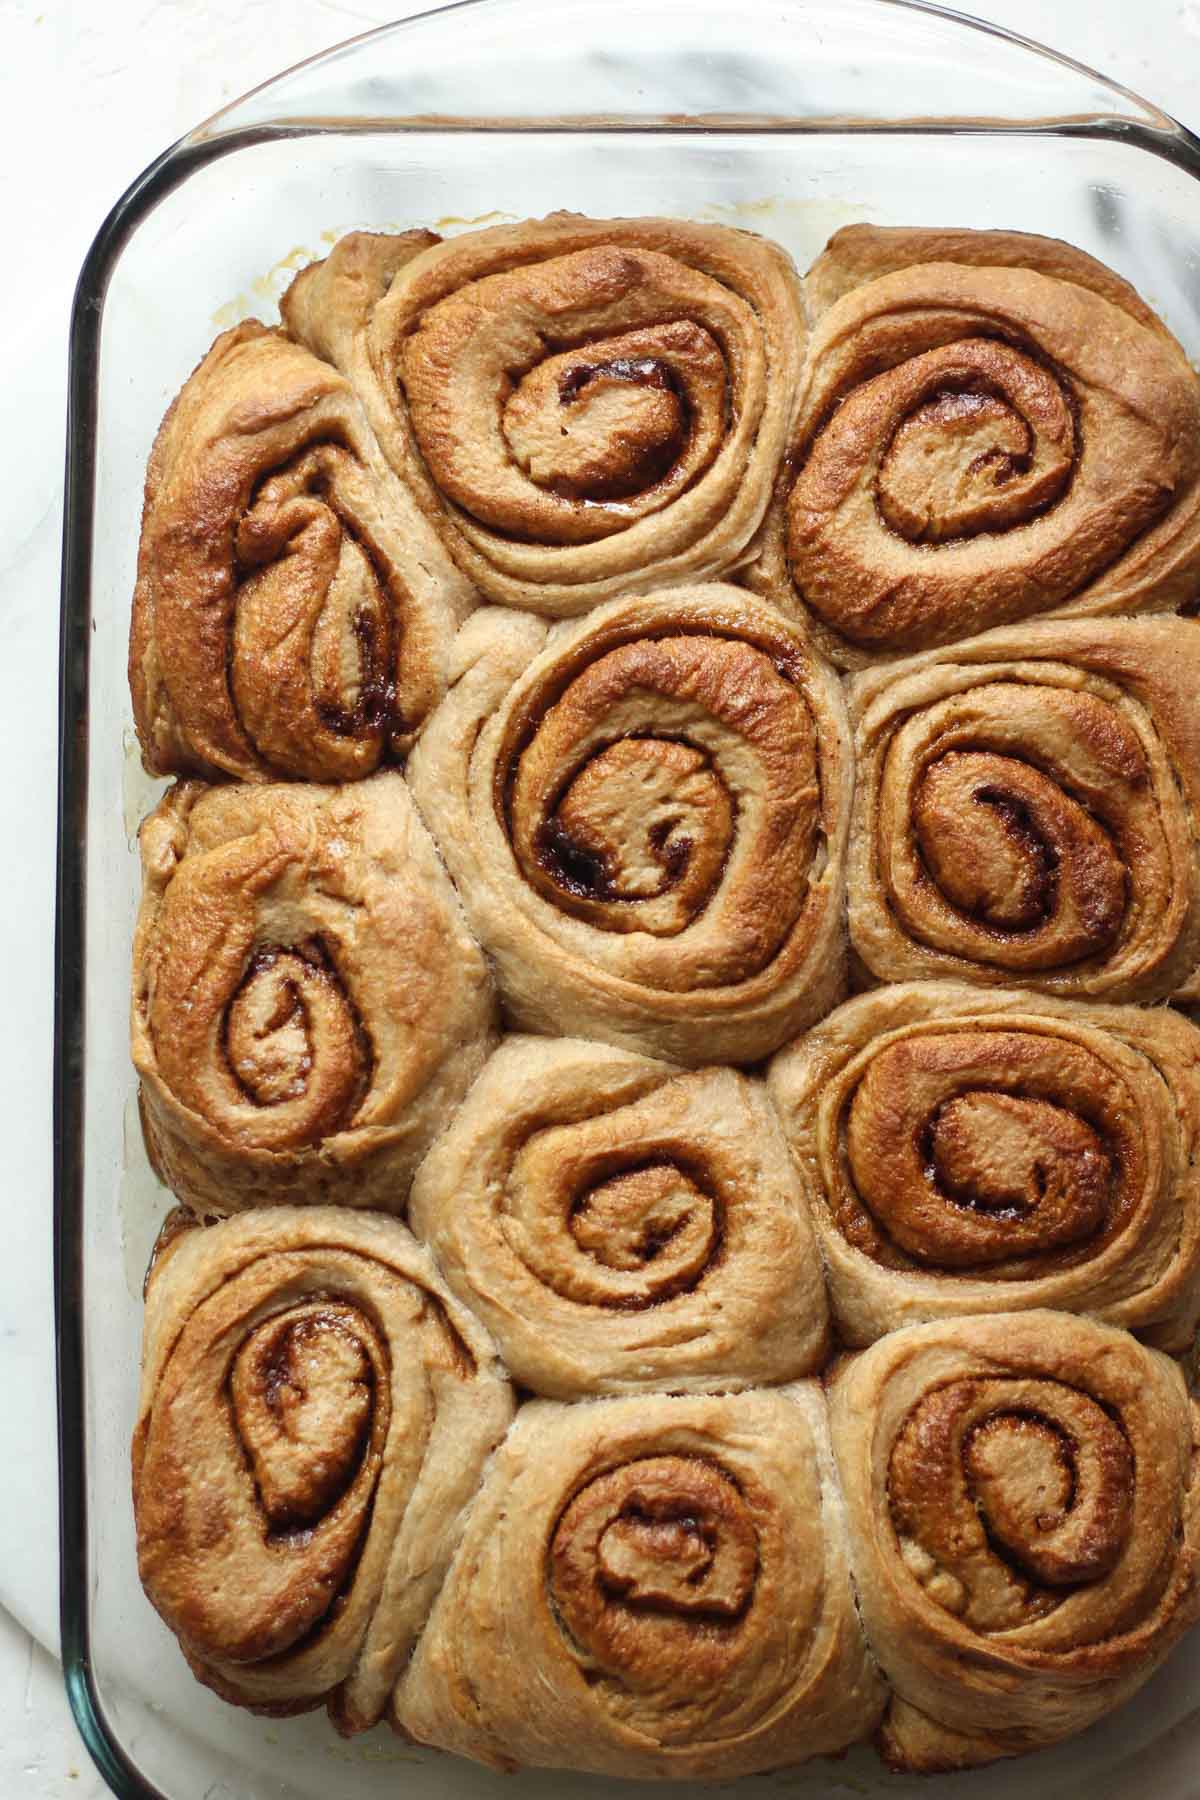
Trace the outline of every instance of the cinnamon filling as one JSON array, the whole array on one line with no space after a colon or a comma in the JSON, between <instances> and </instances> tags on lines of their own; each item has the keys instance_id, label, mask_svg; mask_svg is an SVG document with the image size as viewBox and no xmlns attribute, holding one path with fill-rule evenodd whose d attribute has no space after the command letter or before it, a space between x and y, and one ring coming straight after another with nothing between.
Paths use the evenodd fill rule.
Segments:
<instances>
[{"instance_id":1,"label":"cinnamon filling","mask_svg":"<svg viewBox=\"0 0 1200 1800\"><path fill-rule=\"evenodd\" d=\"M261 482L236 532L238 589L229 643L227 679L230 695L243 729L266 760L288 772L317 779L368 774L386 754L389 736L404 729L398 694L396 624L403 598L364 526L354 518L354 495L362 478L348 449L321 444Z\"/></svg>"},{"instance_id":2,"label":"cinnamon filling","mask_svg":"<svg viewBox=\"0 0 1200 1800\"><path fill-rule=\"evenodd\" d=\"M949 1382L915 1404L894 1443L889 1463L888 1501L904 1560L929 1597L979 1632L1010 1631L1052 1612L1070 1589L1102 1580L1116 1568L1132 1526L1134 1469L1130 1447L1121 1427L1092 1396L1059 1382L1031 1377L968 1378Z\"/></svg>"},{"instance_id":3,"label":"cinnamon filling","mask_svg":"<svg viewBox=\"0 0 1200 1800\"><path fill-rule=\"evenodd\" d=\"M307 1141L329 1134L351 1116L369 1087L373 1060L366 1034L323 944L313 937L300 946L258 945L223 1015L221 1035L228 1066L242 1096L257 1108L299 1107L296 1142Z\"/></svg>"},{"instance_id":4,"label":"cinnamon filling","mask_svg":"<svg viewBox=\"0 0 1200 1800\"><path fill-rule=\"evenodd\" d=\"M710 1266L719 1244L719 1214L713 1200L679 1166L655 1162L619 1171L578 1194L570 1209L569 1231L579 1249L606 1269L644 1277L639 1294L629 1293L614 1302L636 1310L650 1304L658 1304L694 1287Z\"/></svg>"},{"instance_id":5,"label":"cinnamon filling","mask_svg":"<svg viewBox=\"0 0 1200 1800\"><path fill-rule=\"evenodd\" d=\"M873 1054L851 1092L844 1127L846 1185L836 1205L837 1222L850 1242L887 1266L931 1266L947 1272L983 1270L1005 1279L1027 1278L1093 1255L1110 1245L1129 1221L1147 1178L1147 1153L1136 1105L1125 1081L1099 1056L1068 1038L999 1027L913 1033Z\"/></svg>"},{"instance_id":6,"label":"cinnamon filling","mask_svg":"<svg viewBox=\"0 0 1200 1800\"><path fill-rule=\"evenodd\" d=\"M238 1354L232 1370L231 1393L239 1431L252 1467L260 1499L273 1534L290 1535L324 1517L351 1483L364 1451L374 1402L374 1371L361 1337L362 1321L351 1307L327 1305L283 1316L254 1332Z\"/></svg>"},{"instance_id":7,"label":"cinnamon filling","mask_svg":"<svg viewBox=\"0 0 1200 1800\"><path fill-rule=\"evenodd\" d=\"M556 1526L549 1548L551 1593L570 1634L606 1665L630 1674L625 1651L631 1640L621 1614L658 1615L675 1626L736 1624L751 1604L758 1566L757 1536L746 1504L734 1483L714 1465L699 1458L670 1455L631 1461L589 1483L568 1506ZM631 1645L634 1666L640 1659L639 1650Z\"/></svg>"},{"instance_id":8,"label":"cinnamon filling","mask_svg":"<svg viewBox=\"0 0 1200 1800\"><path fill-rule=\"evenodd\" d=\"M1011 935L1033 932L1055 920L1068 924L1056 962L1067 963L1109 947L1120 932L1127 904L1127 874L1118 849L1105 829L1074 798L1043 772L1017 759L984 751L949 751L930 763L915 792L912 823L920 853L932 881L952 905L996 934Z\"/></svg>"}]
</instances>

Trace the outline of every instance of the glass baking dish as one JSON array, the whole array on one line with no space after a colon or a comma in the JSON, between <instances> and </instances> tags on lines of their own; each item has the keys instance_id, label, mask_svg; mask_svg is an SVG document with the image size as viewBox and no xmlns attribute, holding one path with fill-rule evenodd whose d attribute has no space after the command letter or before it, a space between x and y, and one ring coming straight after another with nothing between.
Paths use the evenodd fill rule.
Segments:
<instances>
[{"instance_id":1,"label":"glass baking dish","mask_svg":"<svg viewBox=\"0 0 1200 1800\"><path fill-rule=\"evenodd\" d=\"M63 586L56 1100L56 1200L64 1670L75 1716L97 1762L117 1794L232 1800L319 1796L468 1800L514 1792L513 1780L403 1745L382 1729L346 1745L320 1716L270 1722L228 1707L198 1685L137 1584L127 1462L137 1383L142 1273L168 1199L144 1161L127 1043L129 942L138 886L135 828L158 790L139 770L124 677L144 465L164 409L217 330L249 314L270 320L289 276L350 227L464 226L567 208L599 215L654 213L738 223L782 241L802 268L843 222L1008 226L1061 236L1100 257L1138 285L1196 359L1200 345L1200 143L1162 113L1083 68L991 28L905 0L659 0L625 11L610 0L468 0L362 37L276 79L192 132L146 172L110 214L82 270L73 322ZM1049 1800L1126 1795L1151 1782L1161 1800L1195 1795L1200 1754L1200 1632L1194 1633L1137 1701L1079 1739L1036 1758L938 1782L938 1796L984 1800L1034 1791ZM845 1758L758 1780L745 1792L872 1796L916 1791L922 1783L887 1775L862 1747ZM595 1778L533 1773L519 1778L520 1793L578 1800L602 1791Z\"/></svg>"}]
</instances>

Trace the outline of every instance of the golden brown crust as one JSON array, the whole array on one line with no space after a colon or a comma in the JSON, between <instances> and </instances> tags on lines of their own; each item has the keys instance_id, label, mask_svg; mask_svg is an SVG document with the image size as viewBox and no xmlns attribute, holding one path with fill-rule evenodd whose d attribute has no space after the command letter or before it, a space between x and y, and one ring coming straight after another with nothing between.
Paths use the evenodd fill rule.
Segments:
<instances>
[{"instance_id":1,"label":"golden brown crust","mask_svg":"<svg viewBox=\"0 0 1200 1800\"><path fill-rule=\"evenodd\" d=\"M772 1060L769 1091L809 1186L840 1336L862 1346L901 1326L933 1319L1034 1307L1057 1307L1137 1330L1159 1347L1178 1352L1189 1348L1200 1314L1200 1192L1195 1164L1200 1123L1200 1032L1174 1012L1065 1002L1013 991L983 991L947 981L879 988L847 1003Z\"/></svg>"},{"instance_id":2,"label":"golden brown crust","mask_svg":"<svg viewBox=\"0 0 1200 1800\"><path fill-rule=\"evenodd\" d=\"M561 212L543 220L483 230L392 259L397 266L379 271L388 254L380 240L345 239L282 305L289 329L351 373L387 458L455 559L484 595L507 604L565 617L624 593L721 574L737 564L762 517L792 417L806 337L798 280L786 254L765 240L725 227L665 219L595 220ZM354 281L346 264L373 272Z\"/></svg>"},{"instance_id":3,"label":"golden brown crust","mask_svg":"<svg viewBox=\"0 0 1200 1800\"><path fill-rule=\"evenodd\" d=\"M295 277L279 303L288 334L345 373L360 396L370 382L364 335L375 309L405 265L441 241L436 233L419 229L397 234L354 232L341 236L328 257L303 269Z\"/></svg>"},{"instance_id":4,"label":"golden brown crust","mask_svg":"<svg viewBox=\"0 0 1200 1800\"><path fill-rule=\"evenodd\" d=\"M1142 1686L1197 1614L1197 1550L1200 1534L1195 1467L1198 1415L1175 1365L1120 1331L1058 1313L1034 1313L910 1326L848 1361L831 1384L832 1436L846 1505L859 1604L870 1643L896 1694L882 1732L882 1751L893 1768L964 1767L1056 1742L1102 1716Z\"/></svg>"},{"instance_id":5,"label":"golden brown crust","mask_svg":"<svg viewBox=\"0 0 1200 1800\"><path fill-rule=\"evenodd\" d=\"M830 1344L823 1279L803 1193L760 1086L726 1068L687 1073L601 1044L512 1036L493 1056L452 1125L427 1157L413 1186L409 1215L415 1232L429 1243L452 1290L483 1319L519 1385L555 1398L664 1389L686 1392L736 1389L810 1374L822 1364Z\"/></svg>"},{"instance_id":6,"label":"golden brown crust","mask_svg":"<svg viewBox=\"0 0 1200 1800\"><path fill-rule=\"evenodd\" d=\"M833 235L804 278L805 299L814 324L845 294L885 275L917 265L950 264L975 268L1023 268L1085 289L1119 308L1136 322L1169 337L1162 322L1131 285L1103 263L1065 241L1020 231L898 227L857 224L844 227Z\"/></svg>"},{"instance_id":7,"label":"golden brown crust","mask_svg":"<svg viewBox=\"0 0 1200 1800\"><path fill-rule=\"evenodd\" d=\"M188 1233L155 1268L148 1285L140 1404L133 1446L133 1482L141 1581L201 1679L230 1701L279 1716L329 1701L344 1730L374 1724L431 1605L488 1453L512 1416L510 1390L487 1337L442 1287L430 1258L396 1221L330 1208L278 1208Z\"/></svg>"},{"instance_id":8,"label":"golden brown crust","mask_svg":"<svg viewBox=\"0 0 1200 1800\"><path fill-rule=\"evenodd\" d=\"M824 1011L843 989L841 886L850 779L841 696L835 679L777 613L728 585L704 584L611 603L574 627L558 627L537 656L538 626L513 614L485 609L460 637L461 672L409 765L412 790L456 881L474 928L492 959L510 1020L520 1028L588 1036L688 1063L756 1060Z\"/></svg>"},{"instance_id":9,"label":"golden brown crust","mask_svg":"<svg viewBox=\"0 0 1200 1800\"><path fill-rule=\"evenodd\" d=\"M141 829L144 889L134 948L132 1038L150 1159L163 1180L194 1209L214 1215L281 1201L330 1201L400 1213L416 1164L481 1067L490 1048L493 1002L486 967L398 773L341 788L177 785Z\"/></svg>"},{"instance_id":10,"label":"golden brown crust","mask_svg":"<svg viewBox=\"0 0 1200 1800\"><path fill-rule=\"evenodd\" d=\"M1181 348L1126 282L1069 245L1016 233L887 230L860 225L837 235L806 279L806 297L815 322L795 431L748 582L805 619L827 655L849 669L904 655L1039 613L1103 614L1175 609L1200 590L1200 385Z\"/></svg>"},{"instance_id":11,"label":"golden brown crust","mask_svg":"<svg viewBox=\"0 0 1200 1800\"><path fill-rule=\"evenodd\" d=\"M1051 621L997 632L859 678L851 686L857 757L857 786L848 875L850 937L867 968L881 980L957 976L988 985L1020 985L1063 997L1142 1001L1191 992L1200 948L1200 726L1194 700L1200 669L1200 627L1192 620Z\"/></svg>"},{"instance_id":12,"label":"golden brown crust","mask_svg":"<svg viewBox=\"0 0 1200 1800\"><path fill-rule=\"evenodd\" d=\"M351 387L336 371L278 333L249 320L218 338L166 415L148 469L130 641L129 679L145 766L153 773L232 774L249 781L284 776L321 780L356 779L407 748L442 689L446 642L473 602L472 595L386 466Z\"/></svg>"},{"instance_id":13,"label":"golden brown crust","mask_svg":"<svg viewBox=\"0 0 1200 1800\"><path fill-rule=\"evenodd\" d=\"M842 1748L870 1731L884 1699L854 1611L820 1388L800 1385L725 1397L644 1396L567 1406L539 1400L526 1405L491 1466L437 1605L393 1703L396 1720L413 1737L501 1767L563 1765L626 1777L729 1778Z\"/></svg>"},{"instance_id":14,"label":"golden brown crust","mask_svg":"<svg viewBox=\"0 0 1200 1800\"><path fill-rule=\"evenodd\" d=\"M165 1225L151 1265L133 1476L141 1578L198 1679L230 1702L276 1718L324 1704L343 1733L375 1724L509 1771L525 1765L701 1782L778 1768L869 1735L900 1772L963 1769L1068 1737L1132 1695L1200 1612L1200 1418L1175 1364L1200 1325L1200 1033L1176 1012L1131 1002L1200 999L1200 622L1100 616L1192 608L1200 591L1200 383L1165 326L1120 276L1067 244L1016 232L847 228L801 281L779 247L722 225L562 214L462 235L352 233L292 282L279 331L247 322L217 340L164 419L149 466L128 667L145 767L253 785L178 784L144 825L132 1037L150 1163L187 1203ZM909 978L846 1003L848 915L856 985Z\"/></svg>"}]
</instances>

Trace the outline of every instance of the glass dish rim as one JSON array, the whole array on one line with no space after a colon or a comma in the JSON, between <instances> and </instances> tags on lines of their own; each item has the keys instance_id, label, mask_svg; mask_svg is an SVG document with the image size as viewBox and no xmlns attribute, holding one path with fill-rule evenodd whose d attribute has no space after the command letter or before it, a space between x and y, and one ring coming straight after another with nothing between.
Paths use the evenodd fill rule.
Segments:
<instances>
[{"instance_id":1,"label":"glass dish rim","mask_svg":"<svg viewBox=\"0 0 1200 1800\"><path fill-rule=\"evenodd\" d=\"M206 164L262 141L283 137L456 128L445 119L427 123L373 116L335 120L286 116L239 124L239 111L302 73L448 15L521 8L519 0L448 0L408 17L358 33L284 70L212 114L151 162L112 207L89 248L76 285L70 328L60 612L57 874L54 959L53 1214L59 1480L60 1622L64 1684L76 1724L94 1762L118 1800L171 1800L134 1765L109 1722L96 1683L91 1660L86 1475L83 1225L85 1088L85 940L91 584L101 337L106 289L128 240L158 203ZM1007 41L1029 56L1086 77L1123 104L1111 114L1034 122L907 117L902 120L774 119L765 128L801 135L828 132L930 136L988 132L1114 138L1166 159L1200 182L1200 140L1152 102L1076 60L1006 28L924 0L860 0L861 6L934 17L951 28ZM621 120L528 120L533 131L622 130L684 135L713 128L715 121L640 113ZM482 132L520 130L520 121L466 121ZM732 132L755 128L741 115L724 127ZM800 12L808 0L790 0Z\"/></svg>"}]
</instances>

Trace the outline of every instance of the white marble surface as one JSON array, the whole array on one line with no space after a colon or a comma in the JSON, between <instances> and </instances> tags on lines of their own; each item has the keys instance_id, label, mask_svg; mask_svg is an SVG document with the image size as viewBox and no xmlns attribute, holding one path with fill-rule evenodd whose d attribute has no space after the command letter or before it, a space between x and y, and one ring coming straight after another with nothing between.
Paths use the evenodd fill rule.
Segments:
<instances>
[{"instance_id":1,"label":"white marble surface","mask_svg":"<svg viewBox=\"0 0 1200 1800\"><path fill-rule=\"evenodd\" d=\"M390 0L105 0L5 0L0 7L0 180L11 260L0 288L0 357L9 427L0 443L0 574L6 653L0 659L0 765L16 773L0 799L11 877L0 886L0 919L9 960L6 1028L1 1045L8 1155L6 1252L0 1264L0 1465L5 1469L0 1540L0 1796L100 1796L105 1791L72 1727L52 1652L57 1644L57 1560L50 1226L51 1180L50 1082L53 909L57 577L67 322L75 273L106 210L137 172L175 137L237 95L303 56L421 6ZM967 0L967 9L1051 44L1127 83L1200 130L1200 0Z\"/></svg>"}]
</instances>

